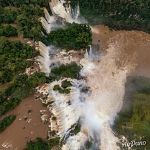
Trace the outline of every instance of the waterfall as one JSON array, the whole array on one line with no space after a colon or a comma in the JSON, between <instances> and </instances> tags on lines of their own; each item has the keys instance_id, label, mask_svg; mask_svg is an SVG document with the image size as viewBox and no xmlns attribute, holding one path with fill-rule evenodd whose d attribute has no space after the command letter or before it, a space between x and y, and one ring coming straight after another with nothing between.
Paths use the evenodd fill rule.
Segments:
<instances>
[{"instance_id":1,"label":"waterfall","mask_svg":"<svg viewBox=\"0 0 150 150\"><path fill-rule=\"evenodd\" d=\"M71 100L71 105L70 107L74 108L74 112L80 120L81 127L81 131L76 135L69 137L65 145L63 146L64 150L77 150L81 149L88 139L92 139L93 143L92 147L97 149L106 150L116 150L120 149L118 145L119 140L114 134L111 128L114 122L115 118L122 107L125 90L126 77L135 66L125 56L123 61L122 58L119 51L120 51L119 46L115 43L110 43L109 47L106 54L102 56L99 61L96 60L92 60L88 58L83 58L80 62L83 67L81 71L81 75L86 77L86 85L90 88L90 92L86 93L82 93L79 89L81 88L81 85L73 89L73 95L70 97L76 97ZM123 62L121 66L117 66L117 61ZM80 134L84 136L84 139L79 139L79 136ZM81 81L78 82L83 85ZM76 81L75 85L78 85ZM79 140L79 143L75 142ZM72 115L71 119L74 116Z\"/></svg>"},{"instance_id":2,"label":"waterfall","mask_svg":"<svg viewBox=\"0 0 150 150\"><path fill-rule=\"evenodd\" d=\"M79 2L76 7L72 10L73 12L72 18L73 17L76 21L79 17L80 15L80 11Z\"/></svg>"},{"instance_id":3,"label":"waterfall","mask_svg":"<svg viewBox=\"0 0 150 150\"><path fill-rule=\"evenodd\" d=\"M66 3L66 1L52 0L50 3L50 7L53 14L54 15L59 16L57 17L63 18L66 22L71 23L75 22L76 23L80 23L79 18L78 20L79 16L79 12L80 14L79 8L79 4L75 10L72 11L74 12L72 15L71 7L69 3L68 6L66 6L65 8L64 3Z\"/></svg>"},{"instance_id":4,"label":"waterfall","mask_svg":"<svg viewBox=\"0 0 150 150\"><path fill-rule=\"evenodd\" d=\"M115 150L119 149L117 142L119 142L119 140L113 133L111 126L112 125L117 114L120 110L122 106L125 89L126 78L129 72L134 68L134 64L130 63L132 62L127 60L129 59L125 57L123 61L122 58L119 51L120 51L119 46L115 43L111 43L108 49L107 50L107 54L106 54L100 58L100 61L93 61L87 60L82 61L83 68L82 71L82 75L86 76L87 80L87 84L90 88L92 92L91 91L91 95L87 97L87 101L82 109L83 113L82 126L88 130L90 135L95 141L99 143L99 148L102 150ZM116 61L125 62L120 66L117 65Z\"/></svg>"},{"instance_id":5,"label":"waterfall","mask_svg":"<svg viewBox=\"0 0 150 150\"><path fill-rule=\"evenodd\" d=\"M50 60L49 52L51 51L51 47L48 47L41 42L39 42L39 48L40 56L36 59L39 61L41 70L43 72L48 76L50 72L51 58Z\"/></svg>"},{"instance_id":6,"label":"waterfall","mask_svg":"<svg viewBox=\"0 0 150 150\"><path fill-rule=\"evenodd\" d=\"M53 100L53 104L48 107L54 117L55 115L56 119L55 123L51 122L51 126L55 125L58 130L56 134L62 139L65 137L66 141L61 148L64 150L79 150L84 147L84 146L87 141L92 139L93 146L95 149L108 150L118 150L119 146L116 144L120 141L114 134L111 128L114 122L115 118L120 110L122 106L125 90L125 86L126 78L134 66L125 56L124 61L120 55L121 53L119 45L116 43L110 43L108 47L107 51L105 55L100 55L99 52L94 50L92 46L93 45L89 46L89 50L86 51L85 57L81 59L79 63L80 63L83 67L80 73L82 77L86 77L86 80L77 80L69 79L72 83L71 91L70 94L62 94L57 91L54 91L53 88L56 84L61 85L62 79L61 80L50 83L49 96L50 94ZM70 6L64 7L65 1L53 0L50 3L50 7L53 14L51 17L45 9L45 20L43 17L41 22L48 34L51 31L53 26L56 22L57 18L63 18L67 22L71 23L73 22L80 23L79 19L79 4L76 8L76 10L72 11ZM54 60L54 58L51 60L49 54L52 49L51 47L47 47L40 42L39 47L41 56L38 58L41 64L41 70L47 74L51 73L50 72L50 66ZM78 121L81 126L80 132L75 135L69 135L72 126L77 123ZM89 87L88 92L84 92L83 87ZM60 59L59 56L60 63L65 63L64 59ZM121 65L117 65L118 60Z\"/></svg>"},{"instance_id":7,"label":"waterfall","mask_svg":"<svg viewBox=\"0 0 150 150\"><path fill-rule=\"evenodd\" d=\"M55 23L56 21L56 17L54 16L50 16L48 11L46 11L48 10L44 8L44 12L46 20L47 20L48 24Z\"/></svg>"},{"instance_id":8,"label":"waterfall","mask_svg":"<svg viewBox=\"0 0 150 150\"><path fill-rule=\"evenodd\" d=\"M41 17L40 22L41 20L42 25L46 32L46 33L50 33L52 26L51 28L51 24L50 26L44 17Z\"/></svg>"},{"instance_id":9,"label":"waterfall","mask_svg":"<svg viewBox=\"0 0 150 150\"><path fill-rule=\"evenodd\" d=\"M50 7L51 10L53 14L52 17L47 10L47 9L44 8L45 19L44 17L41 17L40 22L41 20L42 25L46 32L47 33L49 34L51 31L56 29L62 27L64 23L59 24L56 22L60 20L61 19L62 19L66 22L71 23L76 22L74 23L79 23L82 21L79 18L80 12L79 8L79 4L77 5L75 9L72 10L70 5L69 5L65 7L64 5L65 1L53 0L49 3Z\"/></svg>"},{"instance_id":10,"label":"waterfall","mask_svg":"<svg viewBox=\"0 0 150 150\"><path fill-rule=\"evenodd\" d=\"M85 57L92 61L93 60L99 60L100 56L100 50L98 45L89 45L89 47L90 48L86 49Z\"/></svg>"}]
</instances>

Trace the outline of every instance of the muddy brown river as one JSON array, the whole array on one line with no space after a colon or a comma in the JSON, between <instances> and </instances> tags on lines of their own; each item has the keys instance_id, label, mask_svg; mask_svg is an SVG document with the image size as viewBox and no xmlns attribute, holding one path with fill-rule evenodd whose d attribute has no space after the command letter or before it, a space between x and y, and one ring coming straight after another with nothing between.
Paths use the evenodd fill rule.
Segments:
<instances>
[{"instance_id":1,"label":"muddy brown river","mask_svg":"<svg viewBox=\"0 0 150 150\"><path fill-rule=\"evenodd\" d=\"M17 116L15 121L3 132L0 135L0 150L4 150L7 148L2 147L2 144L9 144L10 146L11 147L7 149L9 150L22 150L25 148L26 144L26 142L34 139L38 137L40 137L44 139L46 139L47 136L48 126L47 124L43 124L41 121L40 114L40 110L46 109L47 108L43 107L41 102L34 99L34 96L31 96L27 98L23 100L24 101L11 112L7 113L10 114L14 114Z\"/></svg>"},{"instance_id":2,"label":"muddy brown river","mask_svg":"<svg viewBox=\"0 0 150 150\"><path fill-rule=\"evenodd\" d=\"M150 34L140 31L122 31L124 30L118 31L111 30L107 27L102 25L97 25L92 27L93 35L93 44L99 44L99 45L102 51L103 50L107 49L109 43L112 42L117 42L120 48L120 50L122 54L122 56L128 56L128 58L133 60L136 65L135 70L133 70L132 75L134 75L150 77Z\"/></svg>"}]
</instances>

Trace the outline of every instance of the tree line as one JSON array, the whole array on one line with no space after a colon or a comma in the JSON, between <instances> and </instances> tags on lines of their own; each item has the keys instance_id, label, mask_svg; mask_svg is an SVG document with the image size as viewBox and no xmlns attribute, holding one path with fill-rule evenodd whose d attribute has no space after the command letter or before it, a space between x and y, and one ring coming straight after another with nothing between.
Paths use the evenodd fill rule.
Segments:
<instances>
[{"instance_id":1,"label":"tree line","mask_svg":"<svg viewBox=\"0 0 150 150\"><path fill-rule=\"evenodd\" d=\"M4 119L0 120L0 133L4 131L9 125L13 123L16 118L16 116L14 115L8 115L10 116L6 116Z\"/></svg>"},{"instance_id":2,"label":"tree line","mask_svg":"<svg viewBox=\"0 0 150 150\"><path fill-rule=\"evenodd\" d=\"M72 5L73 7L79 2L81 14L83 16L90 21L89 22L89 23L96 24L100 23L105 24L115 29L125 29L130 30L134 29L141 30L148 32L150 32L150 12L149 14L150 6L150 0L104 0L71 0Z\"/></svg>"},{"instance_id":3,"label":"tree line","mask_svg":"<svg viewBox=\"0 0 150 150\"><path fill-rule=\"evenodd\" d=\"M84 24L79 24L73 23L71 24L67 24L66 28L64 29L59 29L55 31L51 31L48 35L44 40L45 43L48 44L52 44L58 47L67 49L68 50L73 49L78 50L87 48L92 42L92 35L91 30L89 26L90 25Z\"/></svg>"}]
</instances>

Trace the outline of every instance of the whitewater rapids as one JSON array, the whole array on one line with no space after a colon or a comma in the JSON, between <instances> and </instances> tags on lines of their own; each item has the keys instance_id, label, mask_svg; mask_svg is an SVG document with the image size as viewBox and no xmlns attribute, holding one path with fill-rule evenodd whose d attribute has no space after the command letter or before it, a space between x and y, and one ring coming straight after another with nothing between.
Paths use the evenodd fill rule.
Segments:
<instances>
[{"instance_id":1,"label":"whitewater rapids","mask_svg":"<svg viewBox=\"0 0 150 150\"><path fill-rule=\"evenodd\" d=\"M123 99L125 92L125 85L127 76L134 67L135 66L132 62L130 58L126 58L122 59L122 55L121 49L117 43L118 42L114 43L110 43L108 48L106 54L102 56L100 60L95 62L92 62L86 59L81 60L81 65L82 63L83 67L81 74L87 78L87 84L90 88L91 92L90 96L87 97L87 100L88 106L85 106L85 109L82 109L83 111L82 127L87 129L89 136L90 136L96 141L94 142L99 142L98 147L102 150L118 150L117 142L119 142L119 140L114 134L111 128L111 125L113 125L114 120L121 108L123 103Z\"/></svg>"},{"instance_id":2,"label":"whitewater rapids","mask_svg":"<svg viewBox=\"0 0 150 150\"><path fill-rule=\"evenodd\" d=\"M119 143L119 139L116 137L111 128L117 115L121 108L123 103L123 99L125 92L125 85L127 76L135 66L132 60L134 60L122 55L121 48L117 42L110 42L109 46L105 53L98 60L96 55L96 60L90 59L91 58L89 54L92 54L92 58L93 58L92 52L85 55L85 57L80 60L80 63L83 67L80 74L86 78L85 80L72 80L72 85L71 92L69 96L64 96L57 92L52 90L54 85L52 84L60 84L62 81L54 81L50 86L52 91L50 94L52 95L54 102L54 106L52 109L57 118L58 129L58 135L62 138L68 136L72 125L76 124L79 120L81 126L81 130L78 134L69 136L66 140L66 144L63 145L62 150L79 150L84 147L87 140L92 141L92 145L90 148L95 150L99 149L104 150L118 150L120 149L117 143ZM89 92L85 93L81 92L82 87L86 86L90 88ZM68 101L71 103L68 106Z\"/></svg>"},{"instance_id":3,"label":"whitewater rapids","mask_svg":"<svg viewBox=\"0 0 150 150\"><path fill-rule=\"evenodd\" d=\"M119 139L116 137L111 128L117 115L121 108L123 103L123 99L125 92L125 87L126 79L128 75L135 66L132 60L134 59L126 56L117 42L110 41L106 52L99 57L93 53L91 46L89 52L87 51L84 58L81 59L79 63L82 67L80 74L86 80L73 80L69 79L72 83L71 91L70 95L63 95L58 92L53 90L54 85L61 85L62 80L50 83L49 95L51 96L54 102L51 109L49 106L49 108L52 113L56 118L56 125L58 130L57 134L61 139L65 138L66 142L62 147L62 150L79 150L85 147L87 141L93 141L90 149L99 150L97 149L106 150L118 150L120 149L118 145ZM65 8L62 1L56 0L52 0L50 4L51 9L54 16L50 16L46 10L45 15L46 20L44 19L41 21L47 33L51 32L53 27L56 22L57 17L63 18L66 22L73 23L71 22L81 23L78 19L79 15L79 5L73 18L71 12L71 7ZM50 65L53 60L49 61L50 57L49 58L48 48L42 46L42 56L40 59L44 67L45 73L50 74ZM81 128L80 132L75 135L69 135L72 126L80 122ZM82 92L81 87L85 87L89 87L89 91L86 93ZM62 58L59 63L64 63ZM47 53L44 53L46 49Z\"/></svg>"}]
</instances>

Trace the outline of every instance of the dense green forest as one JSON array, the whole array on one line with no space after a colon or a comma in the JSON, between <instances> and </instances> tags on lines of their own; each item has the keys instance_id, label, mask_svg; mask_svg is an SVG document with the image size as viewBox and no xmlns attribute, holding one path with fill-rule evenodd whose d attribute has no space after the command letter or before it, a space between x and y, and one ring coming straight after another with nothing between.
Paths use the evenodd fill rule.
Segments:
<instances>
[{"instance_id":1,"label":"dense green forest","mask_svg":"<svg viewBox=\"0 0 150 150\"><path fill-rule=\"evenodd\" d=\"M18 0L1 0L0 3L0 23L1 25L0 36L16 36L18 32L20 34L18 35L23 35L23 37L28 38L39 40L42 36L41 29L42 31L42 27L39 21L39 17L43 16L43 7L48 7L48 4L49 0L22 0L24 1ZM8 29L8 23L16 27L13 28L12 26L10 30L13 30L11 34L9 30ZM17 28L17 32L16 30ZM10 25L9 26L10 28Z\"/></svg>"},{"instance_id":2,"label":"dense green forest","mask_svg":"<svg viewBox=\"0 0 150 150\"><path fill-rule=\"evenodd\" d=\"M28 67L33 63L31 62L34 60L31 59L37 55L37 52L31 47L26 44L24 44L19 41L10 41L1 38L0 41L0 56L1 54L0 61L0 83L4 83L9 82L12 80L13 80L13 76L14 76L26 70L24 69ZM30 59L30 61L26 59Z\"/></svg>"},{"instance_id":3,"label":"dense green forest","mask_svg":"<svg viewBox=\"0 0 150 150\"><path fill-rule=\"evenodd\" d=\"M91 30L89 26L90 25L82 24L78 24L74 23L72 24L68 24L65 29L58 29L55 31L51 31L49 35L48 35L46 39L48 44L49 43L50 43L56 46L67 49L74 49L78 50L87 48L92 42L92 35Z\"/></svg>"},{"instance_id":4,"label":"dense green forest","mask_svg":"<svg viewBox=\"0 0 150 150\"><path fill-rule=\"evenodd\" d=\"M42 36L41 32L42 28L39 21L39 17L43 16L43 7L47 7L49 0L26 0L22 1L18 0L1 0L0 3L0 88L0 116L15 108L22 100L24 98L28 96L34 92L34 88L40 84L46 82L46 78L44 73L36 73L30 76L25 75L25 69L33 65L34 59L37 55L39 55L37 51L32 47L26 44L23 39L19 37L34 39L35 40L39 40ZM12 40L9 39L16 39Z\"/></svg>"},{"instance_id":5,"label":"dense green forest","mask_svg":"<svg viewBox=\"0 0 150 150\"><path fill-rule=\"evenodd\" d=\"M16 118L16 116L12 115L10 115L4 118L5 119L0 120L0 133L6 129L12 122L13 124L13 122Z\"/></svg>"},{"instance_id":6,"label":"dense green forest","mask_svg":"<svg viewBox=\"0 0 150 150\"><path fill-rule=\"evenodd\" d=\"M150 0L71 0L72 4L72 6L74 6L79 2L81 14L81 16L83 16L87 19L90 24L104 24L110 26L111 28L118 29L125 29L130 30L134 29L141 30L148 32L150 32Z\"/></svg>"},{"instance_id":7,"label":"dense green forest","mask_svg":"<svg viewBox=\"0 0 150 150\"><path fill-rule=\"evenodd\" d=\"M135 86L135 90L132 97L130 106L127 106L131 109L127 110L126 110L120 113L118 118L117 119L114 128L116 132L117 130L118 135L123 135L127 137L129 141L133 140L140 141L146 141L147 143L143 149L150 149L150 145L149 141L150 137L150 97L150 79L147 79L140 77L136 78L133 78L131 81L134 86ZM137 146L136 150L141 150L141 148L139 145L139 149ZM142 139L139 138L142 137Z\"/></svg>"},{"instance_id":8,"label":"dense green forest","mask_svg":"<svg viewBox=\"0 0 150 150\"><path fill-rule=\"evenodd\" d=\"M16 28L10 25L0 25L0 36L4 36L8 37L13 36L17 36L18 35L17 30Z\"/></svg>"}]
</instances>

